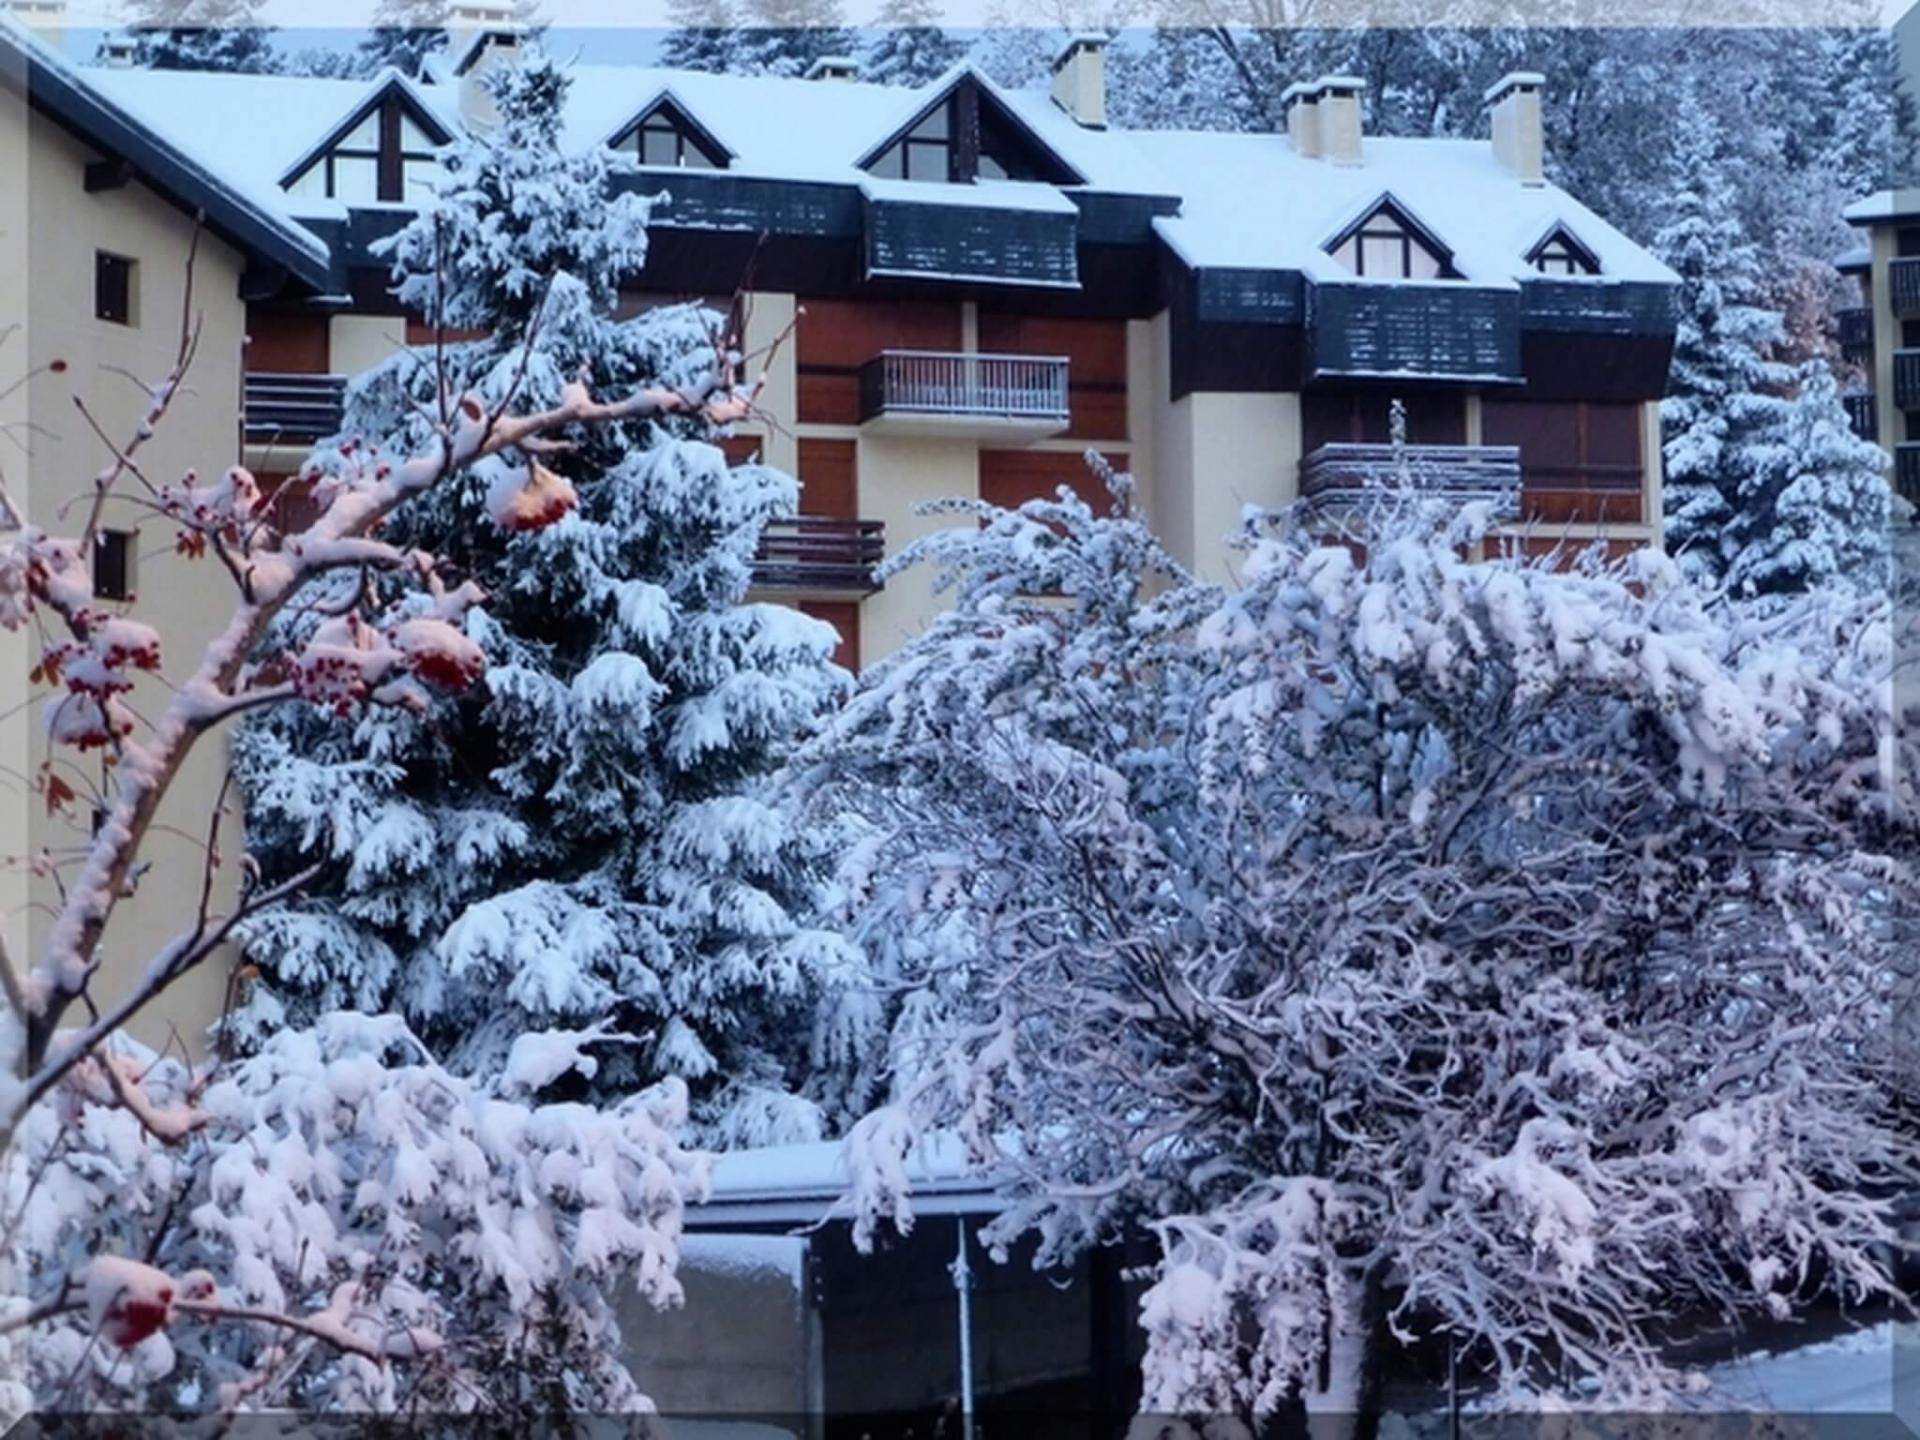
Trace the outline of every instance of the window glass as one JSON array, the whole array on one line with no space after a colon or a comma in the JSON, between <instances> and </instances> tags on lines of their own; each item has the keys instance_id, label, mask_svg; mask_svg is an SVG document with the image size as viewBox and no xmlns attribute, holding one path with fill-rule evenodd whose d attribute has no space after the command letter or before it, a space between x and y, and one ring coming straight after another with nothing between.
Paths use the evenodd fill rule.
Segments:
<instances>
[{"instance_id":1,"label":"window glass","mask_svg":"<svg viewBox=\"0 0 1920 1440\"><path fill-rule=\"evenodd\" d=\"M401 142L403 150L431 152L438 148L436 143L412 118L403 112L401 118Z\"/></svg>"},{"instance_id":2,"label":"window glass","mask_svg":"<svg viewBox=\"0 0 1920 1440\"><path fill-rule=\"evenodd\" d=\"M333 197L349 204L371 204L378 200L378 162L374 156L352 156L336 154L332 160L333 180L332 191Z\"/></svg>"},{"instance_id":3,"label":"window glass","mask_svg":"<svg viewBox=\"0 0 1920 1440\"><path fill-rule=\"evenodd\" d=\"M134 263L131 259L101 251L96 253L96 318L128 326L133 320L133 285Z\"/></svg>"},{"instance_id":4,"label":"window glass","mask_svg":"<svg viewBox=\"0 0 1920 1440\"><path fill-rule=\"evenodd\" d=\"M431 198L435 192L441 172L437 161L430 159L409 158L403 161L403 200L416 201Z\"/></svg>"},{"instance_id":5,"label":"window glass","mask_svg":"<svg viewBox=\"0 0 1920 1440\"><path fill-rule=\"evenodd\" d=\"M307 168L286 187L290 194L307 197L325 197L327 192L326 162L324 158Z\"/></svg>"},{"instance_id":6,"label":"window glass","mask_svg":"<svg viewBox=\"0 0 1920 1440\"><path fill-rule=\"evenodd\" d=\"M1406 278L1407 272L1405 237L1397 232L1386 234L1370 231L1360 235L1359 258L1359 273L1371 277Z\"/></svg>"},{"instance_id":7,"label":"window glass","mask_svg":"<svg viewBox=\"0 0 1920 1440\"><path fill-rule=\"evenodd\" d=\"M111 600L127 600L133 595L133 553L131 532L117 530L101 530L96 535L93 562L93 592L96 597Z\"/></svg>"},{"instance_id":8,"label":"window glass","mask_svg":"<svg viewBox=\"0 0 1920 1440\"><path fill-rule=\"evenodd\" d=\"M943 143L913 143L906 146L907 180L944 181L950 179L950 164L948 147Z\"/></svg>"},{"instance_id":9,"label":"window glass","mask_svg":"<svg viewBox=\"0 0 1920 1440\"><path fill-rule=\"evenodd\" d=\"M336 149L377 149L379 141L379 112L377 108L372 111L337 143Z\"/></svg>"},{"instance_id":10,"label":"window glass","mask_svg":"<svg viewBox=\"0 0 1920 1440\"><path fill-rule=\"evenodd\" d=\"M654 166L672 166L677 163L679 151L679 135L669 124L656 120L650 120L641 127L639 138L639 156L641 163Z\"/></svg>"}]
</instances>

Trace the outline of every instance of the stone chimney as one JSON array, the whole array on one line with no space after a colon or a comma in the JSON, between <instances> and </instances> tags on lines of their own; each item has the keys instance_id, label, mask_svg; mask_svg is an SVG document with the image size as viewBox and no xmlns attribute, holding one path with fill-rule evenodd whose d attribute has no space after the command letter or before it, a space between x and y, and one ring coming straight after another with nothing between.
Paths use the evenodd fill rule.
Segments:
<instances>
[{"instance_id":1,"label":"stone chimney","mask_svg":"<svg viewBox=\"0 0 1920 1440\"><path fill-rule=\"evenodd\" d=\"M1051 93L1055 102L1081 126L1097 129L1106 128L1106 106L1104 56L1109 38L1102 32L1092 31L1072 35L1053 61Z\"/></svg>"},{"instance_id":2,"label":"stone chimney","mask_svg":"<svg viewBox=\"0 0 1920 1440\"><path fill-rule=\"evenodd\" d=\"M4 0L4 10L39 39L49 49L58 52L63 48L67 13L66 0Z\"/></svg>"},{"instance_id":3,"label":"stone chimney","mask_svg":"<svg viewBox=\"0 0 1920 1440\"><path fill-rule=\"evenodd\" d=\"M1356 77L1344 75L1321 76L1314 86L1318 94L1317 112L1320 152L1329 162L1344 165L1359 165L1362 161L1361 93L1365 87L1364 82Z\"/></svg>"},{"instance_id":4,"label":"stone chimney","mask_svg":"<svg viewBox=\"0 0 1920 1440\"><path fill-rule=\"evenodd\" d=\"M857 81L861 73L861 66L858 60L848 56L831 55L819 57L812 62L804 73L805 79L848 83Z\"/></svg>"},{"instance_id":5,"label":"stone chimney","mask_svg":"<svg viewBox=\"0 0 1920 1440\"><path fill-rule=\"evenodd\" d=\"M520 49L521 31L509 6L476 0L461 0L448 10L449 57L457 68L460 117L470 132L483 133L498 124L498 112L483 80L494 68L512 61Z\"/></svg>"},{"instance_id":6,"label":"stone chimney","mask_svg":"<svg viewBox=\"0 0 1920 1440\"><path fill-rule=\"evenodd\" d=\"M136 42L128 32L123 31L110 34L102 40L99 53L101 62L108 68L124 69L133 67L137 51Z\"/></svg>"},{"instance_id":7,"label":"stone chimney","mask_svg":"<svg viewBox=\"0 0 1920 1440\"><path fill-rule=\"evenodd\" d=\"M1312 159L1321 154L1321 137L1318 107L1319 91L1317 85L1296 82L1283 91L1281 98L1289 137L1297 154Z\"/></svg>"},{"instance_id":8,"label":"stone chimney","mask_svg":"<svg viewBox=\"0 0 1920 1440\"><path fill-rule=\"evenodd\" d=\"M1484 95L1490 113L1491 143L1496 158L1523 183L1534 185L1544 184L1544 148L1542 106L1543 75L1533 72L1512 72L1498 80Z\"/></svg>"}]
</instances>

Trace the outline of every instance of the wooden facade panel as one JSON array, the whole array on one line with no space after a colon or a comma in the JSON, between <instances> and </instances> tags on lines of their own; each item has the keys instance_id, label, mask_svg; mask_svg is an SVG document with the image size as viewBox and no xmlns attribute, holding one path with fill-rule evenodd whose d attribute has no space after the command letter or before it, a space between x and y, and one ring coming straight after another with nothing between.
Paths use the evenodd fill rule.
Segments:
<instances>
[{"instance_id":1,"label":"wooden facade panel","mask_svg":"<svg viewBox=\"0 0 1920 1440\"><path fill-rule=\"evenodd\" d=\"M1067 435L1073 439L1127 439L1127 338L1126 321L1059 317L982 311L978 319L978 347L982 352L1067 357L1071 422Z\"/></svg>"},{"instance_id":2,"label":"wooden facade panel","mask_svg":"<svg viewBox=\"0 0 1920 1440\"><path fill-rule=\"evenodd\" d=\"M860 420L857 376L860 368L884 349L959 350L962 342L961 309L958 302L880 302L803 298L794 338L797 379L797 419L803 423L856 424Z\"/></svg>"},{"instance_id":3,"label":"wooden facade panel","mask_svg":"<svg viewBox=\"0 0 1920 1440\"><path fill-rule=\"evenodd\" d=\"M247 339L244 364L248 371L290 374L330 374L330 344L329 317L323 314L251 310L247 318Z\"/></svg>"},{"instance_id":4,"label":"wooden facade panel","mask_svg":"<svg viewBox=\"0 0 1920 1440\"><path fill-rule=\"evenodd\" d=\"M420 319L409 317L405 329L406 344L410 347L422 347L436 344L436 332L432 325ZM484 338L487 332L479 329L464 329L449 327L439 339L447 344L457 344Z\"/></svg>"},{"instance_id":5,"label":"wooden facade panel","mask_svg":"<svg viewBox=\"0 0 1920 1440\"><path fill-rule=\"evenodd\" d=\"M1482 430L1484 443L1517 445L1521 452L1523 517L1548 521L1625 522L1642 520L1645 464L1641 407L1634 403L1500 399L1488 397L1482 404Z\"/></svg>"},{"instance_id":6,"label":"wooden facade panel","mask_svg":"<svg viewBox=\"0 0 1920 1440\"><path fill-rule=\"evenodd\" d=\"M764 447L763 437L752 435L738 435L718 438L714 442L725 456L729 466L735 466L755 460L762 454Z\"/></svg>"},{"instance_id":7,"label":"wooden facade panel","mask_svg":"<svg viewBox=\"0 0 1920 1440\"><path fill-rule=\"evenodd\" d=\"M833 658L835 663L856 674L860 667L860 603L856 601L824 601L806 600L797 602L796 608L803 613L833 626L840 636Z\"/></svg>"},{"instance_id":8,"label":"wooden facade panel","mask_svg":"<svg viewBox=\"0 0 1920 1440\"><path fill-rule=\"evenodd\" d=\"M1519 554L1528 558L1540 558L1559 551L1569 565L1590 547L1591 542L1582 538L1535 535L1488 541L1488 555L1513 553L1504 547L1516 546ZM1648 542L1639 540L1613 538L1602 541L1607 559L1618 560L1645 546Z\"/></svg>"},{"instance_id":9,"label":"wooden facade panel","mask_svg":"<svg viewBox=\"0 0 1920 1440\"><path fill-rule=\"evenodd\" d=\"M1012 508L1034 498L1052 499L1061 485L1067 485L1099 514L1108 513L1112 500L1103 483L1087 466L1081 454L1073 451L983 450L979 453L979 491L981 499L1004 508ZM1117 471L1126 469L1126 453L1110 453L1105 456Z\"/></svg>"},{"instance_id":10,"label":"wooden facade panel","mask_svg":"<svg viewBox=\"0 0 1920 1440\"><path fill-rule=\"evenodd\" d=\"M853 440L803 439L798 440L798 467L801 490L799 506L801 514L851 520L858 517L857 448Z\"/></svg>"}]
</instances>

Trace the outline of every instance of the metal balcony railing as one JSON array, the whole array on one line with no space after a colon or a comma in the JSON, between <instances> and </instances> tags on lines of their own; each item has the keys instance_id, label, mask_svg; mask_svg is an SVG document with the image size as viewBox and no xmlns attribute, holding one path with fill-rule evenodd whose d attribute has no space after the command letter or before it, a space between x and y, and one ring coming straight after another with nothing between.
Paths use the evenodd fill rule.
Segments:
<instances>
[{"instance_id":1,"label":"metal balcony railing","mask_svg":"<svg viewBox=\"0 0 1920 1440\"><path fill-rule=\"evenodd\" d=\"M1520 451L1517 446L1408 445L1399 450L1387 444L1328 443L1307 454L1300 462L1300 495L1305 498L1339 498L1360 491L1393 486L1405 480L1416 490L1517 500L1521 479Z\"/></svg>"},{"instance_id":2,"label":"metal balcony railing","mask_svg":"<svg viewBox=\"0 0 1920 1440\"><path fill-rule=\"evenodd\" d=\"M1902 349L1893 351L1893 397L1895 406L1902 410L1920 409L1920 348Z\"/></svg>"},{"instance_id":3,"label":"metal balcony railing","mask_svg":"<svg viewBox=\"0 0 1920 1440\"><path fill-rule=\"evenodd\" d=\"M1877 441L1878 433L1877 406L1875 395L1869 390L1843 394L1842 399L1847 411L1852 430L1860 438L1871 441Z\"/></svg>"},{"instance_id":4,"label":"metal balcony railing","mask_svg":"<svg viewBox=\"0 0 1920 1440\"><path fill-rule=\"evenodd\" d=\"M1872 311L1864 306L1841 308L1836 315L1839 344L1844 358L1857 362L1870 358L1873 347Z\"/></svg>"},{"instance_id":5,"label":"metal balcony railing","mask_svg":"<svg viewBox=\"0 0 1920 1440\"><path fill-rule=\"evenodd\" d=\"M866 421L882 415L909 415L993 418L1067 424L1069 413L1067 358L975 353L885 350L860 369L861 420Z\"/></svg>"},{"instance_id":6,"label":"metal balcony railing","mask_svg":"<svg viewBox=\"0 0 1920 1440\"><path fill-rule=\"evenodd\" d=\"M1903 498L1916 505L1920 505L1920 443L1903 443L1895 446L1894 461L1894 488Z\"/></svg>"},{"instance_id":7,"label":"metal balcony railing","mask_svg":"<svg viewBox=\"0 0 1920 1440\"><path fill-rule=\"evenodd\" d=\"M1895 315L1904 318L1920 316L1920 257L1894 258L1888 265L1888 283L1890 307Z\"/></svg>"},{"instance_id":8,"label":"metal balcony railing","mask_svg":"<svg viewBox=\"0 0 1920 1440\"><path fill-rule=\"evenodd\" d=\"M884 557L884 522L803 515L769 523L763 531L754 569L755 583L765 589L871 593L879 588L872 572Z\"/></svg>"},{"instance_id":9,"label":"metal balcony railing","mask_svg":"<svg viewBox=\"0 0 1920 1440\"><path fill-rule=\"evenodd\" d=\"M244 421L246 438L251 441L286 439L314 440L337 433L342 422L346 377L326 374L301 374L248 371L244 378Z\"/></svg>"}]
</instances>

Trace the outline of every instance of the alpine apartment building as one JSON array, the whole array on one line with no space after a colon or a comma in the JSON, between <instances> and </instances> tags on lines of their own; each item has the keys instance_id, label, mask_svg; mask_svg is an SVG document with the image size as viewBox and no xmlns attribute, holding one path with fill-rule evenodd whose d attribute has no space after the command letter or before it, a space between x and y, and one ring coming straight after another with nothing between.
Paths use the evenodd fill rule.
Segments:
<instances>
[{"instance_id":1,"label":"alpine apartment building","mask_svg":"<svg viewBox=\"0 0 1920 1440\"><path fill-rule=\"evenodd\" d=\"M1332 75L1289 89L1285 134L1126 131L1106 124L1103 37L1087 34L1062 48L1048 94L1008 91L965 63L919 89L861 83L853 64L824 62L806 79L752 78L575 63L566 126L571 143L631 152L641 170L619 182L665 195L628 303L731 297L751 275L749 349L794 326L762 401L769 420L724 442L736 459L757 453L802 481L801 513L766 536L759 589L835 623L845 664L869 663L911 636L937 604L922 574L875 583L874 564L948 519L916 513L921 502L951 495L1011 503L1069 484L1101 502L1082 457L1091 448L1132 473L1147 514L1175 554L1205 576L1232 579L1231 533L1246 505L1338 504L1389 467L1389 405L1403 403L1413 471L1423 485L1502 496L1517 545L1657 543L1660 511L1659 408L1673 341L1672 272L1544 176L1540 76L1514 73L1487 92L1488 139L1391 139L1363 133L1361 82ZM83 387L116 422L129 399L118 373L160 374L178 330L179 284L194 214L207 216L194 294L208 316L192 396L152 452L161 473L244 462L265 479L295 471L309 444L338 427L346 378L426 335L394 302L374 244L404 224L433 181L438 149L490 122L480 76L512 58L520 38L485 10L464 10L441 67L417 82L391 71L367 82L69 65L5 18L8 172L33 202L4 243L32 251L3 272L32 322L10 365L68 359L67 373L34 381L34 417L60 415L63 452L45 444L30 461L34 509L50 514L97 470L101 451L69 422L67 392ZM100 568L103 605L136 588L164 638L196 646L226 602L219 575L172 561L170 538L133 524ZM39 24L58 22L56 0L12 0ZM216 760L188 798L205 810L219 788Z\"/></svg>"},{"instance_id":2,"label":"alpine apartment building","mask_svg":"<svg viewBox=\"0 0 1920 1440\"><path fill-rule=\"evenodd\" d=\"M1842 215L1862 232L1863 244L1838 260L1838 269L1857 280L1862 303L1838 312L1839 339L1844 358L1860 370L1864 380L1845 398L1857 433L1879 445L1893 457L1892 486L1908 500L1920 504L1920 188L1883 191L1847 206Z\"/></svg>"}]
</instances>

